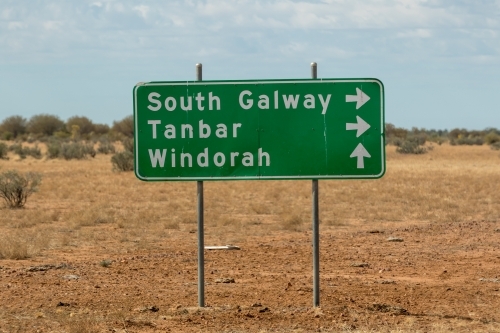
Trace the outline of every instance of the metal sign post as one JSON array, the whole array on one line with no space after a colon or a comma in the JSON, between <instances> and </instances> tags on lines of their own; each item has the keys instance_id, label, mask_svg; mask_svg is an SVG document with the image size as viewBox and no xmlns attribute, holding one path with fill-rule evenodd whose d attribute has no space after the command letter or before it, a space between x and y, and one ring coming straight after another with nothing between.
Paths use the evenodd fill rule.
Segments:
<instances>
[{"instance_id":1,"label":"metal sign post","mask_svg":"<svg viewBox=\"0 0 500 333\"><path fill-rule=\"evenodd\" d=\"M199 307L205 307L204 296L204 206L203 185L203 181L197 181L197 217L198 239L198 303ZM198 63L196 66L196 81L202 81L202 64Z\"/></svg>"},{"instance_id":2,"label":"metal sign post","mask_svg":"<svg viewBox=\"0 0 500 333\"><path fill-rule=\"evenodd\" d=\"M320 304L320 291L319 268L319 200L319 185L317 179L312 179L312 219L313 255L313 306L317 308ZM317 63L313 62L311 65L311 79L317 79Z\"/></svg>"},{"instance_id":3,"label":"metal sign post","mask_svg":"<svg viewBox=\"0 0 500 333\"><path fill-rule=\"evenodd\" d=\"M384 89L381 81L373 78L333 79L317 79L317 63L311 63L311 79L202 81L202 64L196 64L196 81L140 82L133 89L134 112L134 171L137 178L144 181L197 181L198 269L198 305L204 308L204 210L203 181L207 180L312 179L313 307L320 305L319 252L319 179L377 179L385 174Z\"/></svg>"}]
</instances>

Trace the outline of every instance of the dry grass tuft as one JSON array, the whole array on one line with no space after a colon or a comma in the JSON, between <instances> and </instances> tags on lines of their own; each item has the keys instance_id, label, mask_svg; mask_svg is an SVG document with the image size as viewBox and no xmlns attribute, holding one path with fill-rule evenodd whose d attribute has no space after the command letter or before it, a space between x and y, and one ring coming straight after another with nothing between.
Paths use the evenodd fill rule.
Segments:
<instances>
[{"instance_id":1,"label":"dry grass tuft","mask_svg":"<svg viewBox=\"0 0 500 333\"><path fill-rule=\"evenodd\" d=\"M17 260L26 259L34 256L44 249L49 248L51 241L50 237L46 231L40 230L26 231L28 230L15 230L0 235L0 259L12 259Z\"/></svg>"},{"instance_id":2,"label":"dry grass tuft","mask_svg":"<svg viewBox=\"0 0 500 333\"><path fill-rule=\"evenodd\" d=\"M283 230L294 231L303 231L305 227L304 222L301 216L297 213L292 213L290 214L285 214L283 215L281 221L280 219L280 224Z\"/></svg>"}]
</instances>

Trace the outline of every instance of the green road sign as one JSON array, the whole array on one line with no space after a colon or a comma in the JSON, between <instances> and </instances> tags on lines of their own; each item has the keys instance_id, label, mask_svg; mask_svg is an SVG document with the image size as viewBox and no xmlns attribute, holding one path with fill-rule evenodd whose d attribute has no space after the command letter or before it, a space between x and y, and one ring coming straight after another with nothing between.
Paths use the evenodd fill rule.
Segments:
<instances>
[{"instance_id":1,"label":"green road sign","mask_svg":"<svg viewBox=\"0 0 500 333\"><path fill-rule=\"evenodd\" d=\"M147 181L190 180L282 179L312 179L381 178L385 171L384 113L384 90L382 82L376 79L302 79L297 80L215 81L154 82L137 84L134 90L135 173L139 179Z\"/></svg>"}]
</instances>

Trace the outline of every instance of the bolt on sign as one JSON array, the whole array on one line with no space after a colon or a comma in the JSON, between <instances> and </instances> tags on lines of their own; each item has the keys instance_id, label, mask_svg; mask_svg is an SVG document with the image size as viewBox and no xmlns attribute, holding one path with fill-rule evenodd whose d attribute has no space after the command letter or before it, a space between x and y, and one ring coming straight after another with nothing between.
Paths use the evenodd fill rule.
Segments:
<instances>
[{"instance_id":1,"label":"bolt on sign","mask_svg":"<svg viewBox=\"0 0 500 333\"><path fill-rule=\"evenodd\" d=\"M384 105L384 90L382 82L376 79L302 79L296 80L207 81L161 82L138 83L133 90L135 147L134 159L136 176L143 181L267 179L362 179L383 177L385 170Z\"/></svg>"}]
</instances>

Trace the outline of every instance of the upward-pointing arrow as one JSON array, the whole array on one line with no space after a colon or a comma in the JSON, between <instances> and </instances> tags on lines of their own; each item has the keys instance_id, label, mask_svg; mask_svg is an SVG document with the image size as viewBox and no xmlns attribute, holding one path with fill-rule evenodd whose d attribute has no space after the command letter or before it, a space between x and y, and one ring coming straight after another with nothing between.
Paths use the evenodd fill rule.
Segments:
<instances>
[{"instance_id":1,"label":"upward-pointing arrow","mask_svg":"<svg viewBox=\"0 0 500 333\"><path fill-rule=\"evenodd\" d=\"M363 106L364 104L370 100L370 99L371 98L358 88L356 88L356 95L346 95L346 102L356 102L356 110Z\"/></svg>"},{"instance_id":2,"label":"upward-pointing arrow","mask_svg":"<svg viewBox=\"0 0 500 333\"><path fill-rule=\"evenodd\" d=\"M371 158L371 156L365 148L360 142L358 145L350 156L351 158L356 157L357 159L357 168L359 169L363 169L364 167L364 157Z\"/></svg>"}]
</instances>

